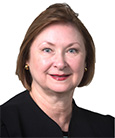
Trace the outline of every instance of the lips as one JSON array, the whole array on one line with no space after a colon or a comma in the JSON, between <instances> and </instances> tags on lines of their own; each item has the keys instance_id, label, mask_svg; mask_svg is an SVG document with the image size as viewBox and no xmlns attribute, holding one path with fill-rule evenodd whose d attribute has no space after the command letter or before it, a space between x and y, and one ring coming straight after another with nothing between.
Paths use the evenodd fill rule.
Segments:
<instances>
[{"instance_id":1,"label":"lips","mask_svg":"<svg viewBox=\"0 0 115 138\"><path fill-rule=\"evenodd\" d=\"M55 74L50 74L50 76L54 79L58 81L63 81L67 79L68 79L68 77L72 74L61 74L63 75Z\"/></svg>"}]
</instances>

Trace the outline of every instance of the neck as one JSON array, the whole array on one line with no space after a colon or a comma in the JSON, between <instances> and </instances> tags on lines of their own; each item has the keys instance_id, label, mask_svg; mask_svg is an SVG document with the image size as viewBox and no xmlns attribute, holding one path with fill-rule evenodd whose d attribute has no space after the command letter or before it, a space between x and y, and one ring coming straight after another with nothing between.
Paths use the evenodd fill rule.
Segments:
<instances>
[{"instance_id":1,"label":"neck","mask_svg":"<svg viewBox=\"0 0 115 138\"><path fill-rule=\"evenodd\" d=\"M69 92L57 93L59 92L50 92L50 93L45 91L44 93L44 91L39 89L39 90L34 87L32 87L32 89L30 93L31 96L38 106L53 120L60 126L63 131L68 131L70 121L72 112L72 103L73 91Z\"/></svg>"}]
</instances>

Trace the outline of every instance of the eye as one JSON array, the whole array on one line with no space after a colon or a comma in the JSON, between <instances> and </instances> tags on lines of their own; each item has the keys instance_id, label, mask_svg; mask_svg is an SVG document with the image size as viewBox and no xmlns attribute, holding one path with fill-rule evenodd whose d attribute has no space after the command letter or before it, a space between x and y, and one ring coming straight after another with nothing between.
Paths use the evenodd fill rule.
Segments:
<instances>
[{"instance_id":1,"label":"eye","mask_svg":"<svg viewBox=\"0 0 115 138\"><path fill-rule=\"evenodd\" d=\"M45 48L41 51L43 51L47 53L51 53L53 51L49 48Z\"/></svg>"},{"instance_id":2,"label":"eye","mask_svg":"<svg viewBox=\"0 0 115 138\"><path fill-rule=\"evenodd\" d=\"M72 54L78 53L78 50L74 48L68 50L69 53L74 53Z\"/></svg>"}]
</instances>

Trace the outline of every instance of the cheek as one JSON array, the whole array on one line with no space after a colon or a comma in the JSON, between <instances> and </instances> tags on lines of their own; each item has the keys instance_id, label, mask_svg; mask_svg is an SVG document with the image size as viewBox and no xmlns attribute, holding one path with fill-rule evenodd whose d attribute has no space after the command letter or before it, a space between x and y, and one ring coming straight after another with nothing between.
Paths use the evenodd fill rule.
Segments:
<instances>
[{"instance_id":1,"label":"cheek","mask_svg":"<svg viewBox=\"0 0 115 138\"><path fill-rule=\"evenodd\" d=\"M85 71L84 70L85 64L85 62L84 58L79 58L75 59L71 61L70 62L71 69L76 73Z\"/></svg>"},{"instance_id":2,"label":"cheek","mask_svg":"<svg viewBox=\"0 0 115 138\"><path fill-rule=\"evenodd\" d=\"M75 61L71 61L71 65L70 65L73 72L73 84L74 82L75 87L79 85L82 79L84 74L85 62L84 60L73 60ZM73 63L73 64L72 65L72 63Z\"/></svg>"},{"instance_id":3,"label":"cheek","mask_svg":"<svg viewBox=\"0 0 115 138\"><path fill-rule=\"evenodd\" d=\"M43 72L47 71L51 64L51 60L50 60L47 58L45 58L41 56L38 56L34 58L33 61L34 69L38 70L37 71ZM40 72L38 72L38 73L39 73Z\"/></svg>"}]
</instances>

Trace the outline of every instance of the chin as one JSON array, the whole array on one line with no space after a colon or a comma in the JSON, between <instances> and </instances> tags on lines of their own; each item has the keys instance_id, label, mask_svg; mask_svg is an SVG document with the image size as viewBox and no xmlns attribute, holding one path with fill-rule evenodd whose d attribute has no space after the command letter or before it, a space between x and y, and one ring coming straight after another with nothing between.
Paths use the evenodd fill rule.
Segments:
<instances>
[{"instance_id":1,"label":"chin","mask_svg":"<svg viewBox=\"0 0 115 138\"><path fill-rule=\"evenodd\" d=\"M69 87L61 87L57 86L59 87L50 88L51 91L58 93L68 93L66 92L74 90L74 88L69 89L71 88Z\"/></svg>"}]
</instances>

